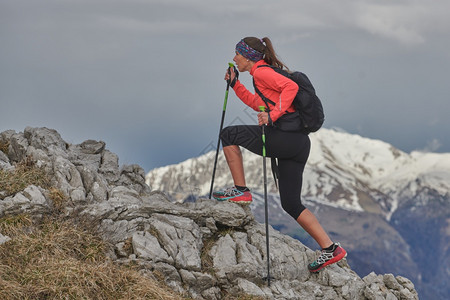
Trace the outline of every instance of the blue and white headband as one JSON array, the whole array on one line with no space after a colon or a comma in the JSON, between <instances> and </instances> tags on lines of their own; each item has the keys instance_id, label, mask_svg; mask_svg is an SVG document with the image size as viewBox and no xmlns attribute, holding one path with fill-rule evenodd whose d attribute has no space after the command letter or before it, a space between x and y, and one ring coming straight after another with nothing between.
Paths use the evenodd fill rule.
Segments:
<instances>
[{"instance_id":1,"label":"blue and white headband","mask_svg":"<svg viewBox=\"0 0 450 300\"><path fill-rule=\"evenodd\" d=\"M255 62L260 60L263 59L264 54L252 48L245 43L243 39L238 43L236 45L236 51L243 56L248 59Z\"/></svg>"}]
</instances>

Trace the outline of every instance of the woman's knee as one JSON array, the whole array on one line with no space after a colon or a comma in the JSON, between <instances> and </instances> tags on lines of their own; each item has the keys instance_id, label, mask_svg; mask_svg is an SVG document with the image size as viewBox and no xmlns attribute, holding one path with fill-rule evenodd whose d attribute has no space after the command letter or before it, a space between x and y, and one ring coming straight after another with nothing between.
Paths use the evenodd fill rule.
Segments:
<instances>
[{"instance_id":1,"label":"woman's knee","mask_svg":"<svg viewBox=\"0 0 450 300\"><path fill-rule=\"evenodd\" d=\"M294 202L287 202L283 201L281 202L283 210L289 214L293 219L297 220L297 219L300 215L306 208L301 202L301 201L293 203Z\"/></svg>"},{"instance_id":2,"label":"woman's knee","mask_svg":"<svg viewBox=\"0 0 450 300\"><path fill-rule=\"evenodd\" d=\"M223 147L230 146L228 145L233 145L233 142L231 138L231 132L234 130L230 127L226 127L222 129L219 136L220 136L220 139L222 142Z\"/></svg>"}]
</instances>

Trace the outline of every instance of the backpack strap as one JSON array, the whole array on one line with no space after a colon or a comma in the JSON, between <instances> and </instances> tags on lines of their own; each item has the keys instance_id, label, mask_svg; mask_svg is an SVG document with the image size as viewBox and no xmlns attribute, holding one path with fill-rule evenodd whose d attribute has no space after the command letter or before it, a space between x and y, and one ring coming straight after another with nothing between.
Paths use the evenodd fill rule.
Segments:
<instances>
[{"instance_id":1,"label":"backpack strap","mask_svg":"<svg viewBox=\"0 0 450 300\"><path fill-rule=\"evenodd\" d=\"M255 92L258 94L265 103L267 108L267 112L270 112L269 102L272 106L274 106L277 104L275 102L269 99L262 94L262 93L256 86L254 78L253 79L253 84Z\"/></svg>"},{"instance_id":2,"label":"backpack strap","mask_svg":"<svg viewBox=\"0 0 450 300\"><path fill-rule=\"evenodd\" d=\"M267 112L270 112L269 102L272 106L274 106L277 104L275 102L264 96L260 90L259 90L256 85L253 77L253 86L255 91L265 103L267 108ZM256 68L265 67L272 67L269 65L261 65Z\"/></svg>"},{"instance_id":3,"label":"backpack strap","mask_svg":"<svg viewBox=\"0 0 450 300\"><path fill-rule=\"evenodd\" d=\"M254 78L253 79L253 84L255 92L258 94L265 103L267 108L267 111L270 112L270 108L268 104L269 103L273 106L277 105L275 104L277 103L273 101L263 95L262 93L256 86ZM271 65L261 65L257 67L257 69L263 67L268 67L280 74L287 77L287 75L281 72L285 71Z\"/></svg>"}]
</instances>

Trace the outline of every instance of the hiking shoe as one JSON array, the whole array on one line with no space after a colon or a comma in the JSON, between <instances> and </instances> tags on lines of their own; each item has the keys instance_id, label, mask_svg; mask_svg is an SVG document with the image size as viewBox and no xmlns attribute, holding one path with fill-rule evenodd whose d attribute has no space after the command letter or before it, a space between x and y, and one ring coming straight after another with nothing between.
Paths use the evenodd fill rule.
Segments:
<instances>
[{"instance_id":1,"label":"hiking shoe","mask_svg":"<svg viewBox=\"0 0 450 300\"><path fill-rule=\"evenodd\" d=\"M333 250L322 250L320 256L312 263L308 265L308 268L310 272L318 272L325 267L329 265L337 262L348 255L344 248L341 247L339 243L334 243L334 245Z\"/></svg>"},{"instance_id":2,"label":"hiking shoe","mask_svg":"<svg viewBox=\"0 0 450 300\"><path fill-rule=\"evenodd\" d=\"M214 192L213 195L214 198L219 201L226 201L243 204L250 204L252 201L252 196L249 190L244 192L240 191L234 187L232 187L222 191Z\"/></svg>"}]
</instances>

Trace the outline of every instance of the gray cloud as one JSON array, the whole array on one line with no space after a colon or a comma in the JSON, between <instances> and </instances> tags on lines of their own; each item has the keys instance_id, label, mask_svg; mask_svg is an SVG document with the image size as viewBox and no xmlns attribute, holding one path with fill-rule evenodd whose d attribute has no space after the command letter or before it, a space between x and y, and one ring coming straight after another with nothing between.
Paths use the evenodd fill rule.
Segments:
<instances>
[{"instance_id":1,"label":"gray cloud","mask_svg":"<svg viewBox=\"0 0 450 300\"><path fill-rule=\"evenodd\" d=\"M202 1L198 0L124 1L93 0L89 1L0 1L0 130L13 129L21 131L27 126L45 126L55 128L70 142L77 143L89 138L103 139L112 151L118 153L124 163L138 163L146 169L177 162L199 154L212 142L216 142L225 88L223 77L226 65L233 57L235 43L245 35L269 36L273 41L277 51L290 68L302 70L308 74L325 104L327 127L338 126L348 131L384 140L405 151L425 148L448 152L450 147L447 131L450 125L448 116L450 88L447 82L450 59L449 48L450 19L445 15L450 8L449 1L320 1L314 0L256 1ZM231 91L227 112L226 125L238 118L252 123L243 106ZM242 81L252 90L249 74L241 74Z\"/></svg>"}]
</instances>

